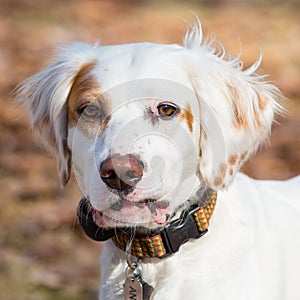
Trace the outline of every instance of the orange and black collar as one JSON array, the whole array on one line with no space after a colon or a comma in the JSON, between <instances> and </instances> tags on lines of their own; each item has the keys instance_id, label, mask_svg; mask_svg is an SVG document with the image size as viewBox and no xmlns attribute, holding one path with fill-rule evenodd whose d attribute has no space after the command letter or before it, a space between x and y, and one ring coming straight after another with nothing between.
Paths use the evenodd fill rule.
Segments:
<instances>
[{"instance_id":1,"label":"orange and black collar","mask_svg":"<svg viewBox=\"0 0 300 300\"><path fill-rule=\"evenodd\" d=\"M101 228L96 225L93 220L91 205L87 199L83 198L79 204L77 214L81 225L88 236L94 240L99 241L103 241L111 238L115 245L124 251L128 243L132 240L131 249L131 254L139 258L149 258L153 257L160 258L164 258L178 251L181 245L191 239L197 239L204 235L208 229L209 221L213 213L216 204L217 196L217 192L208 188L203 194L200 202L206 204L203 206L196 204L192 205L188 210L184 210L180 217L172 221L165 226L156 230L150 231L143 235L137 234L132 237L132 230L121 228L114 229Z\"/></svg>"}]
</instances>

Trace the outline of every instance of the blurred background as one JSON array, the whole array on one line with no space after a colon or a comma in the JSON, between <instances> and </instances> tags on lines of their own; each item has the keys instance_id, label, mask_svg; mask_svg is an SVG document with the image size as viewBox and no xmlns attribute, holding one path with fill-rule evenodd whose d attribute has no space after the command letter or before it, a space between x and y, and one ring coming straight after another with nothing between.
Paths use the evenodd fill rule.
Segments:
<instances>
[{"instance_id":1,"label":"blurred background","mask_svg":"<svg viewBox=\"0 0 300 300\"><path fill-rule=\"evenodd\" d=\"M102 246L85 237L76 219L76 209L80 196L74 177L64 191L60 189L56 174L55 162L36 146L28 126L28 117L14 104L10 92L16 85L48 63L55 48L70 41L77 40L93 43L99 41L103 44L149 41L161 43L180 43L187 27L184 19L194 21L194 12L201 18L205 34L217 37L234 56L239 54L242 44L242 58L247 68L259 57L260 49L264 51L264 59L259 72L271 74L269 78L282 90L287 99L282 103L288 110L285 118L279 118L270 140L244 168L245 172L256 178L285 179L300 173L300 2L296 0L285 1L237 0L151 1L67 0L0 0L0 207L0 300L96 299L99 277L98 255Z\"/></svg>"}]
</instances>

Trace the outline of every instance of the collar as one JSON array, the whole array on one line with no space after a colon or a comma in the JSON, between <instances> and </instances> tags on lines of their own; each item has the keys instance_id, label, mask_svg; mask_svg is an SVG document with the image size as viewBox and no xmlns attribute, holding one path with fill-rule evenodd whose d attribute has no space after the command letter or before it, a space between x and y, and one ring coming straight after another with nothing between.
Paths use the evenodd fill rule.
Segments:
<instances>
[{"instance_id":1,"label":"collar","mask_svg":"<svg viewBox=\"0 0 300 300\"><path fill-rule=\"evenodd\" d=\"M133 234L132 230L123 228L113 229L101 228L96 225L93 220L91 205L86 198L81 199L78 207L77 214L81 225L88 236L94 240L99 241L103 241L111 238L115 245L125 252L127 244L131 243L131 254L139 258L164 258L178 251L181 245L191 239L197 239L204 235L208 230L208 225L216 204L217 196L217 192L211 189L207 189L201 198L201 203L207 203L203 206L196 204L190 206L188 210L184 210L180 217L167 224L164 227L149 231L145 234Z\"/></svg>"}]
</instances>

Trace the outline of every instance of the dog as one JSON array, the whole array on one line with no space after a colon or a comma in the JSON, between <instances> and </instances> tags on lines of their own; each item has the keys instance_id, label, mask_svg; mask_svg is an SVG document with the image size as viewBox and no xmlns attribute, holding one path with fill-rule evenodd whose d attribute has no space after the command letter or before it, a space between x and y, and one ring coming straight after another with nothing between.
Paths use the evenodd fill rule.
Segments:
<instances>
[{"instance_id":1,"label":"dog","mask_svg":"<svg viewBox=\"0 0 300 300\"><path fill-rule=\"evenodd\" d=\"M182 46L144 43L104 46L76 42L63 47L53 63L27 80L17 89L16 96L29 112L34 133L41 145L56 158L60 183L64 187L69 179L72 165L83 196L78 209L78 216L85 231L91 238L104 242L101 263L101 278L99 299L171 299L175 300L190 299L214 300L227 299L300 300L300 234L300 176L286 181L266 181L254 180L239 172L241 166L269 136L275 116L283 111L280 105L281 92L256 72L262 57L245 71L239 58L232 58L216 41L203 38L201 25L197 24L188 30Z\"/></svg>"}]
</instances>

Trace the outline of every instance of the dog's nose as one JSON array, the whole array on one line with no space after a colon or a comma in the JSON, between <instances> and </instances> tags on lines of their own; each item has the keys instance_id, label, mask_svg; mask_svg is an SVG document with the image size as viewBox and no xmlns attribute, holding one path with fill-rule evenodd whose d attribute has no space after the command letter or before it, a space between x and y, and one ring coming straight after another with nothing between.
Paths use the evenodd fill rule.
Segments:
<instances>
[{"instance_id":1,"label":"dog's nose","mask_svg":"<svg viewBox=\"0 0 300 300\"><path fill-rule=\"evenodd\" d=\"M108 159L101 163L100 168L100 174L101 178L106 185L111 188L118 191L125 191L130 189L138 183L142 177L144 168L144 164L137 156L133 155L126 155L114 154Z\"/></svg>"}]
</instances>

